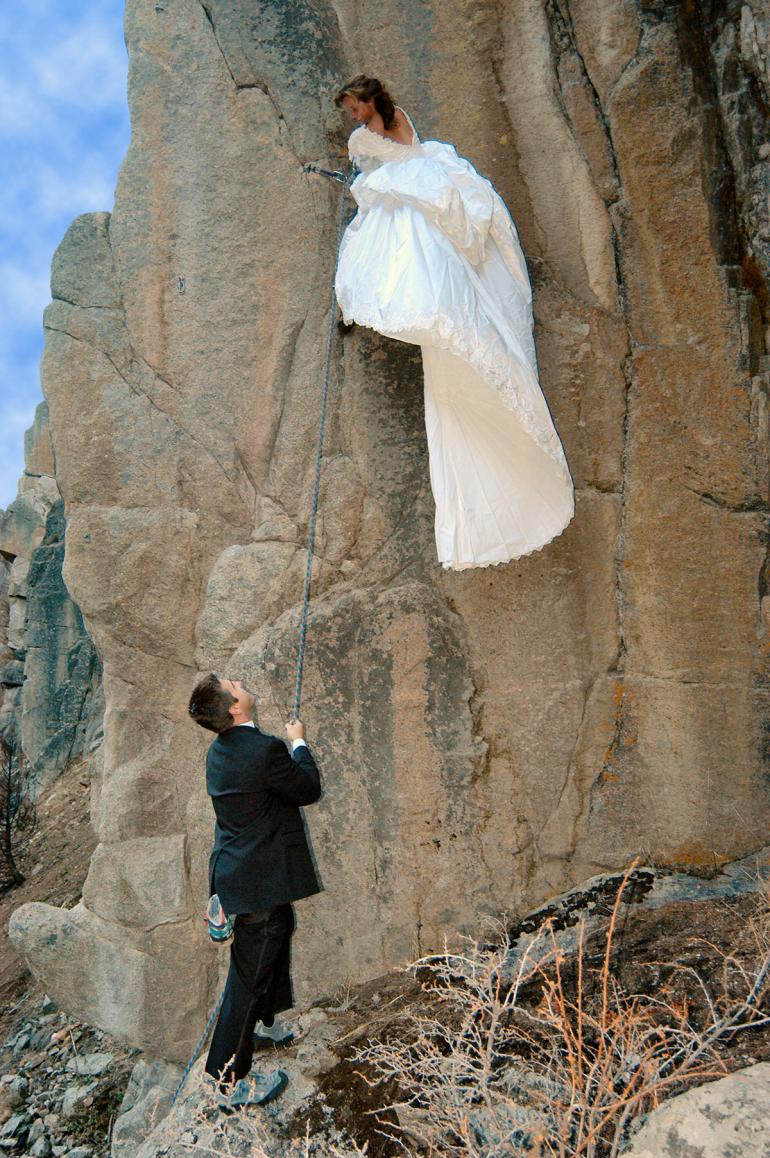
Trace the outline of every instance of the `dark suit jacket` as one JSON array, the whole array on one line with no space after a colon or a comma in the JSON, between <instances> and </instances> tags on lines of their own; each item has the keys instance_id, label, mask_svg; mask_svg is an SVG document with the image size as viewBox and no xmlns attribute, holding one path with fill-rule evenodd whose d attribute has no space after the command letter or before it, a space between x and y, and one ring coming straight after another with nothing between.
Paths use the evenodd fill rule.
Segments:
<instances>
[{"instance_id":1,"label":"dark suit jacket","mask_svg":"<svg viewBox=\"0 0 770 1158\"><path fill-rule=\"evenodd\" d=\"M217 736L208 750L206 762L207 787L216 815L215 841L209 864L210 893L216 892L226 913L234 915L290 902L321 891L312 859L299 806L314 803L321 795L320 775L308 747L300 745L292 757L283 741L248 726L233 726Z\"/></svg>"}]
</instances>

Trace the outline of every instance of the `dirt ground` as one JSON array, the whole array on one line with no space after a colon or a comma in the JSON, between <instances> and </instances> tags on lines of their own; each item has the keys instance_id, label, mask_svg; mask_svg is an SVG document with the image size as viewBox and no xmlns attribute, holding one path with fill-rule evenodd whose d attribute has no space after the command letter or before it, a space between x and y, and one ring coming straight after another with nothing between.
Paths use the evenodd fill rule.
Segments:
<instances>
[{"instance_id":1,"label":"dirt ground","mask_svg":"<svg viewBox=\"0 0 770 1158\"><path fill-rule=\"evenodd\" d=\"M34 836L25 868L27 879L23 884L0 897L0 1040L4 1037L26 1000L25 995L36 988L29 972L8 938L8 922L13 911L24 903L36 900L67 908L78 902L96 840L89 821L89 788L86 766L78 762L72 765L38 801L38 829Z\"/></svg>"}]
</instances>

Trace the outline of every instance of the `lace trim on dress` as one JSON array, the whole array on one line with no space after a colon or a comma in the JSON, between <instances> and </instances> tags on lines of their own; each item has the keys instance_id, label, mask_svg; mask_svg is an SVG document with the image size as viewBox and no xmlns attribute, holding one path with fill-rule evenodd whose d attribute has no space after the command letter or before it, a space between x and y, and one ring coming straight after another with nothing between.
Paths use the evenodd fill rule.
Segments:
<instances>
[{"instance_id":1,"label":"lace trim on dress","mask_svg":"<svg viewBox=\"0 0 770 1158\"><path fill-rule=\"evenodd\" d=\"M361 157L373 157L380 160L389 159L401 159L419 154L421 146L415 131L412 145L407 145L376 133L362 125L353 132L348 141L348 150L350 158L354 161Z\"/></svg>"},{"instance_id":2,"label":"lace trim on dress","mask_svg":"<svg viewBox=\"0 0 770 1158\"><path fill-rule=\"evenodd\" d=\"M443 569L449 571L462 571L470 569L481 569L502 566L511 561L510 557L498 560L490 560L486 562L471 561L467 562L444 562L439 560ZM529 549L515 556L516 561L541 551L562 534L574 516L575 507L573 498L571 511L561 527L557 530L546 540L538 546Z\"/></svg>"}]
</instances>

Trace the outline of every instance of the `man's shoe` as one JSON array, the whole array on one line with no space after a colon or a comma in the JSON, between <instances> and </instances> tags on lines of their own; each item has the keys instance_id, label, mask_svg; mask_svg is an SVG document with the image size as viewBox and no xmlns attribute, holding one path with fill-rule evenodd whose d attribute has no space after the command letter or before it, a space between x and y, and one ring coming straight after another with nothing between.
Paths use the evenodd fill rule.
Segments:
<instances>
[{"instance_id":1,"label":"man's shoe","mask_svg":"<svg viewBox=\"0 0 770 1158\"><path fill-rule=\"evenodd\" d=\"M224 1096L220 1103L220 1108L225 1111L230 1111L253 1105L265 1105L280 1095L286 1087L288 1080L286 1073L280 1070L276 1070L267 1075L255 1075L239 1080L230 1094Z\"/></svg>"},{"instance_id":2,"label":"man's shoe","mask_svg":"<svg viewBox=\"0 0 770 1158\"><path fill-rule=\"evenodd\" d=\"M294 1039L295 1035L288 1027L276 1020L272 1026L266 1027L261 1020L257 1022L253 1036L254 1049L263 1049L270 1046L281 1047L289 1045Z\"/></svg>"}]
</instances>

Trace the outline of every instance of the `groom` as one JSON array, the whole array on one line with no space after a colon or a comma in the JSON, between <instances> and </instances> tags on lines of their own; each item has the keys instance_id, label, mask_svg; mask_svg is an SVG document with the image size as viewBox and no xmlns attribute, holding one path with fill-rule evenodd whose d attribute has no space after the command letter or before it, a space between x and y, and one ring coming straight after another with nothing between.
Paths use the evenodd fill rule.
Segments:
<instances>
[{"instance_id":1,"label":"groom","mask_svg":"<svg viewBox=\"0 0 770 1158\"><path fill-rule=\"evenodd\" d=\"M268 1102L284 1089L287 1079L282 1070L246 1083L255 1045L281 1045L292 1039L275 1021L274 1015L293 1006L289 948L294 927L292 901L320 892L299 806L313 804L321 795L320 774L304 739L304 727L298 720L285 725L292 752L290 757L284 742L260 731L253 722L255 696L238 680L224 679L213 673L198 682L189 701L189 714L199 725L218 734L206 756L206 783L216 816L215 841L209 864L209 891L218 896L225 913L235 920L229 970L220 1013L204 1068L223 1091L233 1086L227 1106Z\"/></svg>"}]
</instances>

